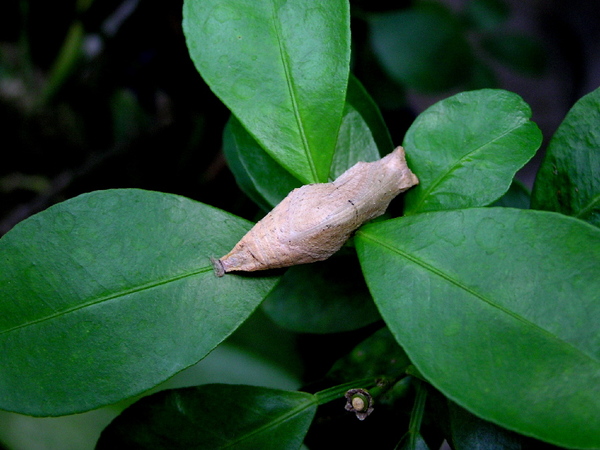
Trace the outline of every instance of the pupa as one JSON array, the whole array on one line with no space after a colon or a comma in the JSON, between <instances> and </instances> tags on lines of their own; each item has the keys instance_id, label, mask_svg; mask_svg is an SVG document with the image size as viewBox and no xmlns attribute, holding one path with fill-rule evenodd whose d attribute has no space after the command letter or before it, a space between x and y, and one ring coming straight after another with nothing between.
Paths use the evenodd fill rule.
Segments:
<instances>
[{"instance_id":1,"label":"pupa","mask_svg":"<svg viewBox=\"0 0 600 450\"><path fill-rule=\"evenodd\" d=\"M383 214L394 197L419 183L418 179L408 168L403 147L399 146L391 153L376 162L358 162L332 182L305 185L292 191L239 241L229 253L213 262L216 275L220 277L229 272L238 271L254 271L285 267L325 260L339 250L355 230L364 223Z\"/></svg>"}]
</instances>

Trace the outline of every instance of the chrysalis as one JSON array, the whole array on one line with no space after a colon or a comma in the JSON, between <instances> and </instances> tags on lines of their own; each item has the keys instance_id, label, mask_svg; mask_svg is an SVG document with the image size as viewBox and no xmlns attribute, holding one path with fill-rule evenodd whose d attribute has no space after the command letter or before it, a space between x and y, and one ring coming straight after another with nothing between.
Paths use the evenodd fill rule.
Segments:
<instances>
[{"instance_id":1,"label":"chrysalis","mask_svg":"<svg viewBox=\"0 0 600 450\"><path fill-rule=\"evenodd\" d=\"M418 183L418 179L407 166L403 147L398 146L394 151L378 161L368 163L360 161L331 183L311 184L295 189L245 235L228 254L213 262L216 274L220 276L233 271L257 271L325 260L338 251L354 231L365 222L383 214L394 197Z\"/></svg>"}]
</instances>

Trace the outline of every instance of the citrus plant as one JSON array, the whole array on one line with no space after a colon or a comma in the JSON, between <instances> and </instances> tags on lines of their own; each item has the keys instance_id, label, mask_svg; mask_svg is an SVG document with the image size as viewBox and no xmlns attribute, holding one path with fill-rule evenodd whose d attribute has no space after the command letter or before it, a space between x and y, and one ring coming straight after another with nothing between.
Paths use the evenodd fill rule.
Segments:
<instances>
[{"instance_id":1,"label":"citrus plant","mask_svg":"<svg viewBox=\"0 0 600 450\"><path fill-rule=\"evenodd\" d=\"M156 448L298 448L304 442L317 448L333 415L351 419L346 436L356 425L375 426L387 416L396 425L378 428L375 439L405 448L436 447L445 439L455 448L472 448L474 435L490 449L531 437L567 448L600 448L600 174L600 89L577 101L551 140L531 196L513 180L516 172L535 155L543 140L527 105L518 95L502 90L485 89L460 93L431 106L414 121L402 143L420 184L395 201L385 217L361 227L341 251L326 262L254 274L215 276L210 259L226 254L253 224L220 209L167 193L125 189L92 192L60 203L20 223L0 240L0 409L36 416L59 416L87 411L138 395L202 359L236 330L260 306L275 323L298 332L321 334L364 329L373 334L337 362L323 380L307 380L306 390L290 391L256 386L214 384L168 390L144 397L125 410L102 434L97 448L134 445ZM350 24L348 0L185 0L184 29L190 54L201 76L233 114L223 134L224 152L239 185L266 212L300 184L328 182L358 161L375 161L394 147L375 103L350 70Z\"/></svg>"}]
</instances>

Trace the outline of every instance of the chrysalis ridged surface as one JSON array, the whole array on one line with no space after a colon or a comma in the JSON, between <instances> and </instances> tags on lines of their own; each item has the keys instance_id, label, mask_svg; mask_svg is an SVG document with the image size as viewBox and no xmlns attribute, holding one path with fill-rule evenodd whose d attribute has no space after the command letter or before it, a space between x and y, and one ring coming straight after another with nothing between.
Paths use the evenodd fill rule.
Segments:
<instances>
[{"instance_id":1,"label":"chrysalis ridged surface","mask_svg":"<svg viewBox=\"0 0 600 450\"><path fill-rule=\"evenodd\" d=\"M339 250L355 230L364 223L383 214L394 197L418 183L418 179L407 166L403 147L397 147L393 152L375 162L359 162L330 183L309 184L293 190L289 195L251 229L228 254L213 262L218 277L233 271L257 271L325 260Z\"/></svg>"}]
</instances>

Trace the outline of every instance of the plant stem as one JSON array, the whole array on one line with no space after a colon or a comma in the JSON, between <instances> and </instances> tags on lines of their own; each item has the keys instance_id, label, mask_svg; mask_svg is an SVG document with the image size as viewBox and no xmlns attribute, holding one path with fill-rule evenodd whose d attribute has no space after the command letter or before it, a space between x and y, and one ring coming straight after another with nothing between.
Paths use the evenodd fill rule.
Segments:
<instances>
[{"instance_id":1,"label":"plant stem","mask_svg":"<svg viewBox=\"0 0 600 450\"><path fill-rule=\"evenodd\" d=\"M314 394L317 397L319 406L325 404L336 399L343 398L345 393L350 389L359 387L367 390L376 387L378 383L377 379L371 378L365 378L346 383L320 391Z\"/></svg>"},{"instance_id":2,"label":"plant stem","mask_svg":"<svg viewBox=\"0 0 600 450\"><path fill-rule=\"evenodd\" d=\"M417 448L417 440L420 439L420 429L424 413L427 391L422 381L415 378L414 382L416 390L416 394L410 419L407 433L408 441L408 448Z\"/></svg>"}]
</instances>

